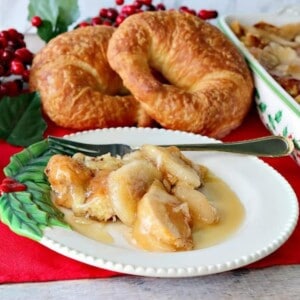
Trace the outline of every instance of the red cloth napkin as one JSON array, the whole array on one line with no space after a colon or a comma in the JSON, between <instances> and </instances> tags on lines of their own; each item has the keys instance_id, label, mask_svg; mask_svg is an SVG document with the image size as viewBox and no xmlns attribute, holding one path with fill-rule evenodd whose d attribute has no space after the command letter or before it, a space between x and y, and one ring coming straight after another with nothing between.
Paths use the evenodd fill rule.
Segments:
<instances>
[{"instance_id":1,"label":"red cloth napkin","mask_svg":"<svg viewBox=\"0 0 300 300\"><path fill-rule=\"evenodd\" d=\"M115 276L120 274L90 266L63 256L29 239L17 235L10 231L6 225L0 223L0 283L35 282L42 281L93 278L99 278ZM299 222L296 229L286 243L271 255L259 261L248 266L250 268L258 268L276 265L295 264L300 264L300 227ZM269 135L269 132L265 129L258 116L254 108L245 120L241 127L236 130L226 137L223 141L232 141L259 137ZM300 184L299 175L300 169L294 161L289 157L283 158L271 158L263 160L270 165L285 177L288 182L290 183L300 200ZM8 163L11 155L21 150L21 147L14 147L0 140L0 167L1 171L0 176L0 182L4 178L3 169ZM65 134L71 133L71 131L57 127L50 123L46 134L61 136Z\"/></svg>"}]
</instances>

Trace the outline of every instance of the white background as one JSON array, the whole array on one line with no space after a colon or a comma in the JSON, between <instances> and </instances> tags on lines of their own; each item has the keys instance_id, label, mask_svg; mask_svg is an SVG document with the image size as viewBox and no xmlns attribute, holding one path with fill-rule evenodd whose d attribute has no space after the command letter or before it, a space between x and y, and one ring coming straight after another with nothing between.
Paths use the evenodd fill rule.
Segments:
<instances>
[{"instance_id":1,"label":"white background","mask_svg":"<svg viewBox=\"0 0 300 300\"><path fill-rule=\"evenodd\" d=\"M164 3L168 8L183 5L199 10L202 9L216 9L220 15L239 13L247 13L247 14L263 12L276 12L290 5L300 4L300 0L193 0L153 0L153 4ZM22 32L27 31L30 25L27 20L28 11L27 13L28 0L0 0L0 29L6 29L13 27ZM94 17L102 7L115 7L115 0L78 0L81 14L80 19L84 19L88 17ZM131 4L133 0L127 0L126 3ZM39 0L43 2L48 0Z\"/></svg>"}]
</instances>

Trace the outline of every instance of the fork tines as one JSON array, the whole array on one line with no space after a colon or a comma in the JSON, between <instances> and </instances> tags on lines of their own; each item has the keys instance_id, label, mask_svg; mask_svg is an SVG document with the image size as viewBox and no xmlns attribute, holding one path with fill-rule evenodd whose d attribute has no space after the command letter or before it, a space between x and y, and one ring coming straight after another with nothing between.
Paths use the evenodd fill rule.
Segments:
<instances>
[{"instance_id":1,"label":"fork tines","mask_svg":"<svg viewBox=\"0 0 300 300\"><path fill-rule=\"evenodd\" d=\"M52 136L48 136L48 141L50 148L56 151L70 155L72 155L78 152L82 153L89 156L97 156L109 153L113 156L122 156L127 153L131 152L131 148L127 145L121 144L101 144L103 145L95 144L88 144L69 140L61 138L54 137Z\"/></svg>"},{"instance_id":2,"label":"fork tines","mask_svg":"<svg viewBox=\"0 0 300 300\"><path fill-rule=\"evenodd\" d=\"M57 151L68 155L72 155L78 152L82 153L86 155L93 156L98 155L98 150L97 152L98 147L97 145L87 144L82 143L69 140L55 137L51 136L48 136L48 141L50 149L56 150Z\"/></svg>"}]
</instances>

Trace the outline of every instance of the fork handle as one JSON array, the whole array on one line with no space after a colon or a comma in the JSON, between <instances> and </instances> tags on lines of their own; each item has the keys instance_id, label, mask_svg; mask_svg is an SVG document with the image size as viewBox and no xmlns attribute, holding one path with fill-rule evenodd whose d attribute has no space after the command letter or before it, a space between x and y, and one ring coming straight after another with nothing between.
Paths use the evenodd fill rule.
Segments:
<instances>
[{"instance_id":1,"label":"fork handle","mask_svg":"<svg viewBox=\"0 0 300 300\"><path fill-rule=\"evenodd\" d=\"M219 143L195 144L186 144L172 145L177 147L183 151L206 151L204 150L213 151L218 151L235 153L252 155L264 157L276 157L285 156L291 154L294 148L294 144L290 139L280 136L268 136L268 137L253 139L239 142ZM165 147L168 145L160 145Z\"/></svg>"}]
</instances>

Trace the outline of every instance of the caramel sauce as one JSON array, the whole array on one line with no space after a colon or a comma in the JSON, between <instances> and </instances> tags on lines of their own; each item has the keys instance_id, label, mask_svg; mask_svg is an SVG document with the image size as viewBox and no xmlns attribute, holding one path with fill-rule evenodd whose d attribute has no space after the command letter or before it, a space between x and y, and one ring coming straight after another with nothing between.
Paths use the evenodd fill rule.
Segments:
<instances>
[{"instance_id":1,"label":"caramel sauce","mask_svg":"<svg viewBox=\"0 0 300 300\"><path fill-rule=\"evenodd\" d=\"M241 224L245 215L245 211L243 206L237 196L225 182L210 172L209 171L205 178L203 187L200 189L202 193L206 195L209 200L218 210L220 216L220 220L217 224L205 225L201 228L199 228L193 232L194 249L206 248L222 242L235 232Z\"/></svg>"},{"instance_id":2,"label":"caramel sauce","mask_svg":"<svg viewBox=\"0 0 300 300\"><path fill-rule=\"evenodd\" d=\"M194 249L206 248L222 242L235 232L241 224L244 218L245 213L244 208L237 196L223 180L208 172L205 177L203 187L199 190L204 193L212 204L217 208L220 215L220 220L217 224L209 225L204 225L193 230ZM125 240L133 247L135 244L131 237L131 229L117 221L118 222L111 223L100 222L83 217L76 217L71 210L60 207L57 208L64 213L64 219L71 227L75 231L87 237L100 242L108 244L114 244L114 239L109 230L109 228L119 231Z\"/></svg>"},{"instance_id":3,"label":"caramel sauce","mask_svg":"<svg viewBox=\"0 0 300 300\"><path fill-rule=\"evenodd\" d=\"M84 217L79 217L74 215L72 211L72 210L60 207L57 208L64 213L64 218L65 222L69 224L73 230L87 237L100 242L108 244L113 244L114 241L112 237L108 232L106 227L106 223L97 221Z\"/></svg>"}]
</instances>

